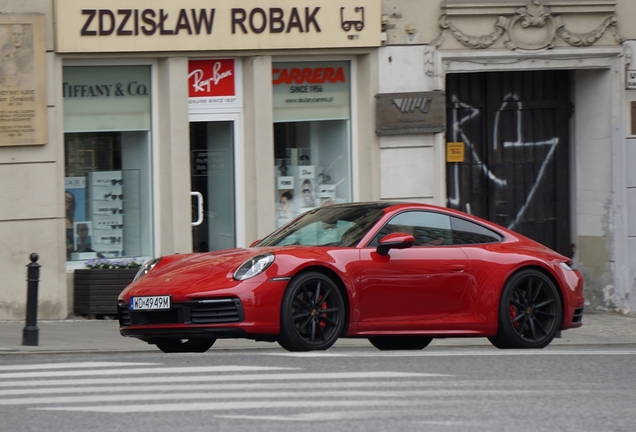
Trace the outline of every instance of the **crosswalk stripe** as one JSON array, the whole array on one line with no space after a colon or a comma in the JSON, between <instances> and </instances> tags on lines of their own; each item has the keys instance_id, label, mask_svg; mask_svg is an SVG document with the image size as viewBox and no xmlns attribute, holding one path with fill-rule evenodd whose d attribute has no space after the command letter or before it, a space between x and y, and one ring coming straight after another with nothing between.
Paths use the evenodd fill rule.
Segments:
<instances>
[{"instance_id":1,"label":"crosswalk stripe","mask_svg":"<svg viewBox=\"0 0 636 432\"><path fill-rule=\"evenodd\" d=\"M77 406L32 408L36 410L61 411L98 412L107 413L131 413L154 412L163 412L210 411L217 411L247 409L299 408L306 408L310 406L312 410L323 407L341 407L390 406L423 405L421 401L411 401L386 399L378 400L313 400L309 401L305 400L275 401L263 401L217 402L204 402L183 404L179 403L161 404L101 406ZM449 404L449 401L430 401L429 403Z\"/></svg>"},{"instance_id":2,"label":"crosswalk stripe","mask_svg":"<svg viewBox=\"0 0 636 432\"><path fill-rule=\"evenodd\" d=\"M325 352L249 352L244 354L252 356L268 356L310 358L349 357L444 357L482 356L567 356L596 355L636 355L636 350L602 351L598 350L580 351L570 351L562 350L558 351L546 350L498 350L494 349L491 351L463 350L459 351L413 351L409 350L405 351L356 351L335 353Z\"/></svg>"},{"instance_id":3,"label":"crosswalk stripe","mask_svg":"<svg viewBox=\"0 0 636 432\"><path fill-rule=\"evenodd\" d=\"M27 370L37 370L60 369L79 369L115 367L134 366L159 366L164 363L151 363L129 362L69 362L67 363L52 363L44 364L22 365L4 365L0 366L0 372Z\"/></svg>"},{"instance_id":4,"label":"crosswalk stripe","mask_svg":"<svg viewBox=\"0 0 636 432\"><path fill-rule=\"evenodd\" d=\"M184 393L155 393L137 394L65 396L19 398L9 399L0 399L0 405L32 405L78 403L95 403L114 402L118 403L131 402L177 400L181 401L194 400L217 399L229 400L234 399L259 399L263 401L273 399L298 399L307 393L304 387L302 390L261 392L247 391L243 392L205 393L188 392ZM477 396L505 397L524 395L551 396L571 393L570 389L558 389L552 390L538 389L532 390L528 389L454 390L385 390L381 391L371 390L366 391L354 390L340 390L318 391L311 389L311 404L320 398L353 399L357 398L372 399L423 397L444 398L473 398ZM594 394L599 395L606 393L615 396L622 393L631 394L628 390L622 392L614 389L605 391L601 390L593 390ZM578 394L584 393L579 390Z\"/></svg>"},{"instance_id":5,"label":"crosswalk stripe","mask_svg":"<svg viewBox=\"0 0 636 432\"><path fill-rule=\"evenodd\" d=\"M348 373L292 373L225 375L207 375L177 376L129 377L122 381L122 385L129 386L136 384L155 384L177 382L181 383L188 382L195 382L199 383L208 382L239 381L273 381L308 380L369 379L394 378L423 377L447 377L453 375L441 374L394 372L356 372ZM51 380L27 381L22 380L16 381L0 381L0 388L15 387L55 386L68 384L68 380ZM100 379L73 379L73 385L112 385L112 378Z\"/></svg>"},{"instance_id":6,"label":"crosswalk stripe","mask_svg":"<svg viewBox=\"0 0 636 432\"><path fill-rule=\"evenodd\" d=\"M174 367L152 368L140 368L93 370L56 371L36 372L26 372L0 373L0 379L13 379L57 377L68 376L105 376L116 375L120 376L125 375L168 374L208 373L213 372L259 371L286 370L298 369L296 368L266 367L258 366L205 366L201 367Z\"/></svg>"},{"instance_id":7,"label":"crosswalk stripe","mask_svg":"<svg viewBox=\"0 0 636 432\"><path fill-rule=\"evenodd\" d=\"M311 389L357 389L370 387L379 389L388 388L417 387L435 388L440 387L449 388L453 387L468 388L476 387L481 389L494 386L501 387L502 383L478 381L464 382L432 381L412 381L402 382L373 380L375 381L343 381L311 382ZM267 390L298 389L298 382L291 381L279 383L255 383L221 384L216 383L204 384L174 384L144 385L126 386L126 392L131 393L157 392L164 391L214 391ZM73 387L25 388L4 390L0 390L0 396L17 396L35 394L67 394L90 393L122 393L122 386L89 386L75 387L75 381L68 381L67 384ZM540 387L550 384L542 381L532 381L529 385Z\"/></svg>"}]
</instances>

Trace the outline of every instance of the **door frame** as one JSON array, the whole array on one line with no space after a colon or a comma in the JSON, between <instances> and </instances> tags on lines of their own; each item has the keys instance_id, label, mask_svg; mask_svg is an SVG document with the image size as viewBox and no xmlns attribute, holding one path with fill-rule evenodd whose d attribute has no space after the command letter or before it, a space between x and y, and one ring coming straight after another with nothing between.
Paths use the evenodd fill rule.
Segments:
<instances>
[{"instance_id":1,"label":"door frame","mask_svg":"<svg viewBox=\"0 0 636 432\"><path fill-rule=\"evenodd\" d=\"M242 116L241 112L222 112L218 113L190 113L188 116L189 123L196 122L210 122L233 121L234 147L234 186L235 194L234 198L235 206L235 225L236 247L246 247L246 219L245 210L246 206L245 199L245 183L244 146ZM190 177L191 175L191 163L190 165ZM188 150L190 147L190 143L188 143Z\"/></svg>"}]
</instances>

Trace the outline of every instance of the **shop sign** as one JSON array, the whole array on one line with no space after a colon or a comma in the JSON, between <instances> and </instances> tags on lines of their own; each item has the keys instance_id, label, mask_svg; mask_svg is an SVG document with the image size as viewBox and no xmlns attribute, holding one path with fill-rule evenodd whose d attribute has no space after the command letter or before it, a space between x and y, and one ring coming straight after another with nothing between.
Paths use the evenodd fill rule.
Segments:
<instances>
[{"instance_id":1,"label":"shop sign","mask_svg":"<svg viewBox=\"0 0 636 432\"><path fill-rule=\"evenodd\" d=\"M384 135L417 134L443 132L445 128L445 97L443 91L439 91L404 93L376 94L376 135Z\"/></svg>"},{"instance_id":2,"label":"shop sign","mask_svg":"<svg viewBox=\"0 0 636 432\"><path fill-rule=\"evenodd\" d=\"M350 74L348 62L284 62L286 63L273 63L272 74L274 121L303 121L345 119L350 118Z\"/></svg>"},{"instance_id":3,"label":"shop sign","mask_svg":"<svg viewBox=\"0 0 636 432\"><path fill-rule=\"evenodd\" d=\"M164 2L159 5L153 0L136 0L133 6L129 0L56 0L55 5L56 52L217 51L221 50L319 48L345 48L376 47L381 45L381 0L344 0L317 3L313 0L239 0L227 2L213 2L213 8L208 0L186 0L182 2Z\"/></svg>"},{"instance_id":4,"label":"shop sign","mask_svg":"<svg viewBox=\"0 0 636 432\"><path fill-rule=\"evenodd\" d=\"M201 112L205 110L220 108L238 107L242 106L242 101L240 97L240 63L232 59L206 59L202 60L189 60L188 82L189 108L190 112Z\"/></svg>"},{"instance_id":5,"label":"shop sign","mask_svg":"<svg viewBox=\"0 0 636 432\"><path fill-rule=\"evenodd\" d=\"M63 70L62 93L64 100L64 132L143 130L150 130L150 99L151 95L150 72L150 67L145 65L123 65L119 66L65 66Z\"/></svg>"},{"instance_id":6,"label":"shop sign","mask_svg":"<svg viewBox=\"0 0 636 432\"><path fill-rule=\"evenodd\" d=\"M47 142L46 74L37 72L46 70L45 25L44 15L34 14L0 14L0 85L0 146L41 145Z\"/></svg>"}]
</instances>

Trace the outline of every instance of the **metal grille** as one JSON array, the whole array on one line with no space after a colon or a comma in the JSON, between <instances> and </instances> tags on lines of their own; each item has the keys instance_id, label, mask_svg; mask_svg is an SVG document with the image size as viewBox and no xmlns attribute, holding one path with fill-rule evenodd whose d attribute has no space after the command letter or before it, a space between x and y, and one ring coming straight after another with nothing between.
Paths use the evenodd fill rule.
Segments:
<instances>
[{"instance_id":1,"label":"metal grille","mask_svg":"<svg viewBox=\"0 0 636 432\"><path fill-rule=\"evenodd\" d=\"M239 299L223 299L221 300L203 300L196 306L192 308L190 312L191 322L194 324L205 324L228 323L242 321L241 315L242 310Z\"/></svg>"}]
</instances>

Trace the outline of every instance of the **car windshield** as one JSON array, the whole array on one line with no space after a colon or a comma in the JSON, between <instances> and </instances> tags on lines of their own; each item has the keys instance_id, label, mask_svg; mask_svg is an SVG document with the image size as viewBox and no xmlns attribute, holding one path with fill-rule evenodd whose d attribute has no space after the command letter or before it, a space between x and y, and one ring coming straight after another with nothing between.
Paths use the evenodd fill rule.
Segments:
<instances>
[{"instance_id":1,"label":"car windshield","mask_svg":"<svg viewBox=\"0 0 636 432\"><path fill-rule=\"evenodd\" d=\"M375 205L342 205L322 207L307 212L259 242L256 246L273 246L296 245L323 246L335 246L352 247L357 245L363 237L376 223L383 216L386 205L379 204Z\"/></svg>"}]
</instances>

